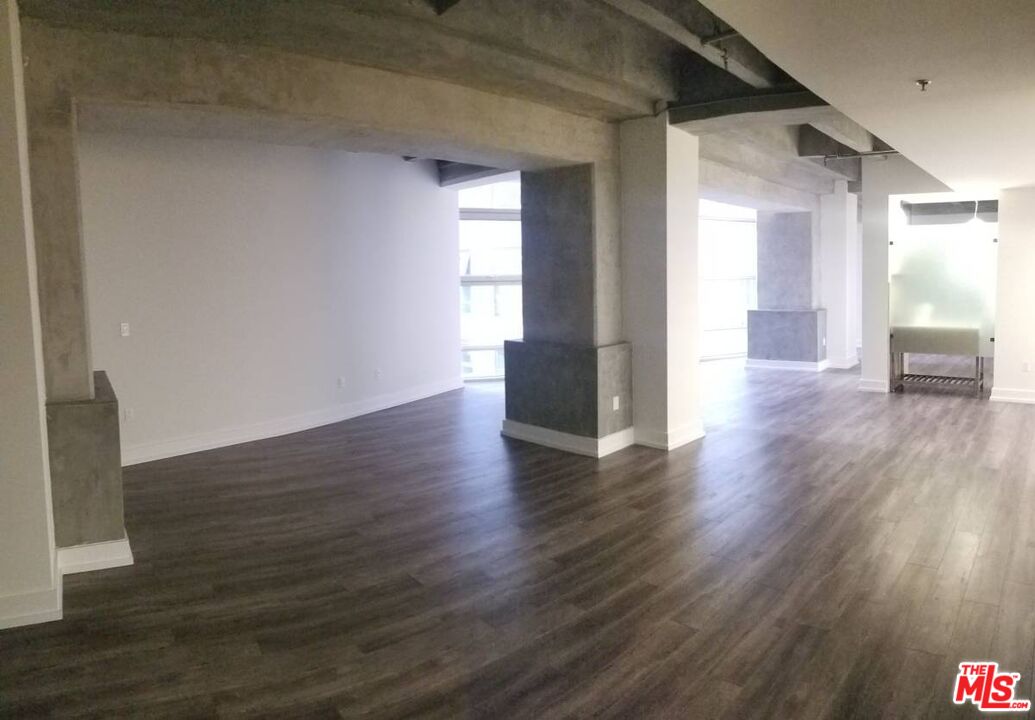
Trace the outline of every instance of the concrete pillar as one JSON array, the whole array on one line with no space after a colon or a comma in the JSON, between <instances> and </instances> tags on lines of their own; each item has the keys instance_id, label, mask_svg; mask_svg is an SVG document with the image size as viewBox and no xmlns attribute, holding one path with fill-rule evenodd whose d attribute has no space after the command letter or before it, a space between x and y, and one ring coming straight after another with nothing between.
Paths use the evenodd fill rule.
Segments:
<instances>
[{"instance_id":1,"label":"concrete pillar","mask_svg":"<svg viewBox=\"0 0 1035 720\"><path fill-rule=\"evenodd\" d=\"M0 369L0 565L0 628L61 618L61 582L56 567L44 405L43 371L30 189L18 11L14 0L0 0Z\"/></svg>"},{"instance_id":2,"label":"concrete pillar","mask_svg":"<svg viewBox=\"0 0 1035 720\"><path fill-rule=\"evenodd\" d=\"M823 370L827 366L825 340L825 310L815 307L818 300L817 223L813 212L759 212L757 218L757 309L748 312L748 367L817 371Z\"/></svg>"},{"instance_id":3,"label":"concrete pillar","mask_svg":"<svg viewBox=\"0 0 1035 720\"><path fill-rule=\"evenodd\" d=\"M90 349L78 178L78 156L75 108L68 92L51 92L47 84L37 78L30 78L28 104L34 220L39 266L40 301L47 397L50 402L90 400L94 397L93 372ZM38 61L29 65L28 74L33 72Z\"/></svg>"},{"instance_id":4,"label":"concrete pillar","mask_svg":"<svg viewBox=\"0 0 1035 720\"><path fill-rule=\"evenodd\" d=\"M1001 191L999 202L999 231L995 333L994 384L991 395L991 400L1012 402L1035 403L1035 334L1031 331L1035 323L1035 284L1031 281L1035 274L1035 187Z\"/></svg>"},{"instance_id":5,"label":"concrete pillar","mask_svg":"<svg viewBox=\"0 0 1035 720\"><path fill-rule=\"evenodd\" d=\"M522 173L523 340L505 343L506 385L506 418L501 432L505 435L599 458L632 443L632 404L629 344L620 341L621 325L617 177L612 165L604 162Z\"/></svg>"},{"instance_id":6,"label":"concrete pillar","mask_svg":"<svg viewBox=\"0 0 1035 720\"><path fill-rule=\"evenodd\" d=\"M821 299L821 304L826 311L827 356L831 367L846 369L858 364L855 321L857 289L859 275L857 237L858 197L847 191L847 182L837 181L834 193L820 196Z\"/></svg>"},{"instance_id":7,"label":"concrete pillar","mask_svg":"<svg viewBox=\"0 0 1035 720\"><path fill-rule=\"evenodd\" d=\"M698 389L698 185L699 149L697 137L668 125L666 116L658 116L621 122L621 166L624 311L625 331L632 346L633 417L636 443L669 450L704 436Z\"/></svg>"}]
</instances>

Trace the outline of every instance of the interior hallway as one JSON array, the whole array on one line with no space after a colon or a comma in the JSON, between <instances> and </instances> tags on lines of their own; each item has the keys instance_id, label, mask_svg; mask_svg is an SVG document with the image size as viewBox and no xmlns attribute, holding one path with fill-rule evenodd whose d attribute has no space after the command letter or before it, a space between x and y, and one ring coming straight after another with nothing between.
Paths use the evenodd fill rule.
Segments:
<instances>
[{"instance_id":1,"label":"interior hallway","mask_svg":"<svg viewBox=\"0 0 1035 720\"><path fill-rule=\"evenodd\" d=\"M1017 698L1031 698L1035 635L1034 408L942 393L899 395L856 393L857 373L836 370L818 374L742 369L736 362L704 363L707 438L668 454L636 446L599 461L499 437L503 386L487 383L313 431L126 468L126 517L137 565L65 578L65 621L4 632L0 698L12 716L295 717L851 717L951 715L950 687L958 661L991 657L1024 676Z\"/></svg>"}]
</instances>

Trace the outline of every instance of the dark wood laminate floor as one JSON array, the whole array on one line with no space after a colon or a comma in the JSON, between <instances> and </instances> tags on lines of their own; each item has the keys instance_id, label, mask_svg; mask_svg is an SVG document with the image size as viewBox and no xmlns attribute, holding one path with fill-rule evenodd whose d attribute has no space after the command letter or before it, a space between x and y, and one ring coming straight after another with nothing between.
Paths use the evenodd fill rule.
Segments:
<instances>
[{"instance_id":1,"label":"dark wood laminate floor","mask_svg":"<svg viewBox=\"0 0 1035 720\"><path fill-rule=\"evenodd\" d=\"M993 659L1024 676L1019 697L1031 697L1035 635L1035 407L995 404L942 392L889 396L855 392L856 374L746 371L729 363L704 364L708 437L670 454L635 447L598 462L499 437L502 397L499 387L483 385L305 433L135 467L126 471L127 524L138 563L132 567L66 578L64 622L0 632L0 713L12 717L295 717L932 718L974 715L949 703L955 665L962 659Z\"/></svg>"}]
</instances>

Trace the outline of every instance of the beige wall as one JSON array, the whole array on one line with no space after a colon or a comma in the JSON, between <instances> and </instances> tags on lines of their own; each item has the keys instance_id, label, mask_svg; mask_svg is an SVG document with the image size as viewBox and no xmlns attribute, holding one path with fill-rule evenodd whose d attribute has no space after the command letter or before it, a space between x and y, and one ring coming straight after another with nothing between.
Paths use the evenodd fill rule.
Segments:
<instances>
[{"instance_id":1,"label":"beige wall","mask_svg":"<svg viewBox=\"0 0 1035 720\"><path fill-rule=\"evenodd\" d=\"M49 472L44 419L43 377L28 174L25 118L16 3L0 0L0 577L0 628L61 617L60 580L55 571Z\"/></svg>"},{"instance_id":2,"label":"beige wall","mask_svg":"<svg viewBox=\"0 0 1035 720\"><path fill-rule=\"evenodd\" d=\"M434 163L408 162L393 156L215 140L85 134L79 140L91 339L96 367L107 371L121 402L123 459L134 462L303 429L460 386L457 198L455 190L439 188ZM119 334L123 322L131 324L129 338Z\"/></svg>"}]
</instances>

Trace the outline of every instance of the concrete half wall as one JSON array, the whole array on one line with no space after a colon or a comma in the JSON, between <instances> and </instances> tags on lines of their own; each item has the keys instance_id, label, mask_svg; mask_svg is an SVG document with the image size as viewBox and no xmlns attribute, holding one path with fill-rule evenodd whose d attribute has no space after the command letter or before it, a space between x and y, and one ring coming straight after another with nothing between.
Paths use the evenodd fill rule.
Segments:
<instances>
[{"instance_id":1,"label":"concrete half wall","mask_svg":"<svg viewBox=\"0 0 1035 720\"><path fill-rule=\"evenodd\" d=\"M531 341L508 341L505 345L505 360L507 375L506 416L508 420L572 435L591 438L602 438L632 426L631 379L631 352L629 343L598 347ZM614 407L615 397L618 401L618 409Z\"/></svg>"},{"instance_id":2,"label":"concrete half wall","mask_svg":"<svg viewBox=\"0 0 1035 720\"><path fill-rule=\"evenodd\" d=\"M826 312L822 309L802 310L753 310L748 312L748 360L755 360L790 364L786 367L794 367L794 363L822 364L827 358L824 343L826 332ZM752 363L757 366L761 363Z\"/></svg>"}]
</instances>

